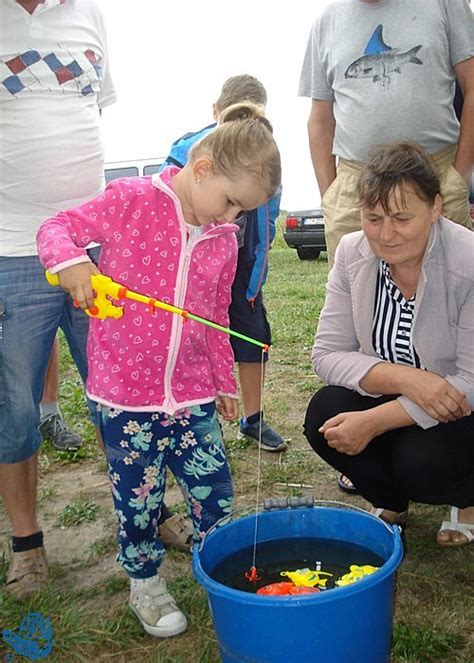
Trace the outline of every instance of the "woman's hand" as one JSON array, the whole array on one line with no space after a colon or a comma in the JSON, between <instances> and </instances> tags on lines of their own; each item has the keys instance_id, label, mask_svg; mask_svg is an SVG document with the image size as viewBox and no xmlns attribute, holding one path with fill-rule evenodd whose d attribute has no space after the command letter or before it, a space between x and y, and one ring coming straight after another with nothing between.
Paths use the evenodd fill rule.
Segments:
<instances>
[{"instance_id":1,"label":"woman's hand","mask_svg":"<svg viewBox=\"0 0 474 663\"><path fill-rule=\"evenodd\" d=\"M374 422L373 410L363 411L343 412L329 419L319 428L319 432L323 434L329 446L341 453L345 453L349 455L356 455L362 452L366 447L378 433L377 427Z\"/></svg>"},{"instance_id":2,"label":"woman's hand","mask_svg":"<svg viewBox=\"0 0 474 663\"><path fill-rule=\"evenodd\" d=\"M59 283L64 290L69 293L74 300L78 302L81 308L85 310L93 307L94 303L93 289L91 283L91 275L101 273L93 262L83 262L64 269L58 272Z\"/></svg>"},{"instance_id":3,"label":"woman's hand","mask_svg":"<svg viewBox=\"0 0 474 663\"><path fill-rule=\"evenodd\" d=\"M445 423L457 420L463 417L471 414L471 409L466 400L466 395L460 392L445 379L433 372L417 370L415 368L410 375L410 379L405 381L401 392L420 407L428 414L439 422Z\"/></svg>"},{"instance_id":4,"label":"woman's hand","mask_svg":"<svg viewBox=\"0 0 474 663\"><path fill-rule=\"evenodd\" d=\"M371 368L359 383L362 388L373 395L378 393L395 395L400 394L411 400L433 418L444 423L457 420L471 414L471 409L466 399L466 395L451 385L449 381L435 373L412 367L393 364L386 362L380 362Z\"/></svg>"},{"instance_id":5,"label":"woman's hand","mask_svg":"<svg viewBox=\"0 0 474 663\"><path fill-rule=\"evenodd\" d=\"M216 399L216 408L218 412L224 420L233 420L237 418L239 414L239 405L237 399L225 396L221 396Z\"/></svg>"}]
</instances>

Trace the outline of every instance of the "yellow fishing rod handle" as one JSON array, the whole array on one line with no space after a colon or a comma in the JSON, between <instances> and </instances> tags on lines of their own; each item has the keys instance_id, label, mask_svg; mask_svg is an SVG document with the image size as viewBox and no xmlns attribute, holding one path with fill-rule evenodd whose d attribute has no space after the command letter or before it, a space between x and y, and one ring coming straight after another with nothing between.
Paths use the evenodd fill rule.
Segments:
<instances>
[{"instance_id":1,"label":"yellow fishing rod handle","mask_svg":"<svg viewBox=\"0 0 474 663\"><path fill-rule=\"evenodd\" d=\"M45 273L46 279L49 284L50 285L54 287L60 285L58 274L52 274L51 272L47 271Z\"/></svg>"},{"instance_id":2,"label":"yellow fishing rod handle","mask_svg":"<svg viewBox=\"0 0 474 663\"><path fill-rule=\"evenodd\" d=\"M118 307L112 304L107 296L117 299L120 297L119 291L123 290L123 286L113 281L110 277L100 274L91 274L91 285L96 294L94 298L94 306L90 309L86 309L85 312L88 316L100 319L112 318L117 319L123 317L123 307ZM58 274L52 274L47 270L45 274L47 282L53 287L60 285ZM76 300L74 302L75 306L79 306Z\"/></svg>"}]
</instances>

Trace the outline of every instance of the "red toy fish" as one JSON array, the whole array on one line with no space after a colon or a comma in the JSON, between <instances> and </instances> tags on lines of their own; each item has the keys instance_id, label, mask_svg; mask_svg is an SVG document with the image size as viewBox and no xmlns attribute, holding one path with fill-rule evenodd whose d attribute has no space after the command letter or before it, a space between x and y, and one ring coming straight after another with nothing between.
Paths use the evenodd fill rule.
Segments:
<instances>
[{"instance_id":1,"label":"red toy fish","mask_svg":"<svg viewBox=\"0 0 474 663\"><path fill-rule=\"evenodd\" d=\"M258 595L273 596L296 595L318 593L321 591L316 587L312 587L296 586L292 583L288 582L281 582L277 583L274 583L264 586L257 590Z\"/></svg>"}]
</instances>

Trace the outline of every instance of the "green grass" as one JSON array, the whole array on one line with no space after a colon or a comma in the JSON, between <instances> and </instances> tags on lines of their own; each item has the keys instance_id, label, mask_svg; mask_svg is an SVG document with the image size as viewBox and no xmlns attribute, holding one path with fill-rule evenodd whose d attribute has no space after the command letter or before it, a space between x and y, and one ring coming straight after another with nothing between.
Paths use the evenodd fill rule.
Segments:
<instances>
[{"instance_id":1,"label":"green grass","mask_svg":"<svg viewBox=\"0 0 474 663\"><path fill-rule=\"evenodd\" d=\"M95 503L80 499L78 499L64 508L58 519L58 525L66 528L96 521L101 508Z\"/></svg>"},{"instance_id":2,"label":"green grass","mask_svg":"<svg viewBox=\"0 0 474 663\"><path fill-rule=\"evenodd\" d=\"M148 663L217 663L219 655L205 594L192 577L189 558L181 553L169 553L164 569L171 590L188 616L190 627L182 637L161 641L147 636L127 608L128 580L113 561L115 546L110 516L96 503L94 495L88 492L87 499L73 499L60 507L60 521L65 530L58 533L65 549L94 520L105 524L94 541L85 548L82 561L74 570L64 564L54 563L52 586L29 603L18 603L10 597L0 597L0 626L17 629L23 615L32 610L40 611L52 620L55 642L50 661L116 661ZM342 496L335 487L336 474L310 451L302 435L302 423L307 403L320 384L312 371L310 357L316 323L323 302L327 271L325 256L316 261L299 261L295 252L284 245L280 228L270 254L270 275L265 289L266 305L272 326L273 342L266 380L265 405L267 419L292 441L284 455L262 454L262 497L313 494L320 498L342 499L362 507L368 506L361 498ZM407 530L408 560L398 573L391 663L472 663L474 659L474 545L448 550L435 545L435 533L444 515L444 508L415 504L411 510L410 526ZM88 421L81 384L63 341L61 351L61 406L66 418L85 439L83 448L75 454L58 453L49 445L43 446L41 460L40 512L43 519L61 495L62 485L57 480L72 473L75 481L92 468L105 472L104 460L95 440L93 428ZM256 483L256 452L254 443L238 439L236 424L224 424L227 450L234 475L238 506L253 508ZM7 566L0 548L0 583L5 579ZM308 484L315 489L292 487L287 483ZM173 510L184 512L184 504L179 500ZM7 650L0 645L0 661Z\"/></svg>"},{"instance_id":3,"label":"green grass","mask_svg":"<svg viewBox=\"0 0 474 663\"><path fill-rule=\"evenodd\" d=\"M394 630L394 641L393 650L394 654L398 656L400 660L409 663L432 663L435 661L454 661L457 653L462 650L466 641L466 638L458 634L445 631L444 630L438 631L428 627L423 627L417 628L403 624L396 624Z\"/></svg>"}]
</instances>

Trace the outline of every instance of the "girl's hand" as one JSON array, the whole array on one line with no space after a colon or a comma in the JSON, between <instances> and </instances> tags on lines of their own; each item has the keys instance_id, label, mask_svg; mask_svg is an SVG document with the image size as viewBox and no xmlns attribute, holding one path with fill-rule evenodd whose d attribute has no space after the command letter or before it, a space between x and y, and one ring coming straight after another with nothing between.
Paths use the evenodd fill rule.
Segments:
<instances>
[{"instance_id":1,"label":"girl's hand","mask_svg":"<svg viewBox=\"0 0 474 663\"><path fill-rule=\"evenodd\" d=\"M221 396L216 399L216 407L218 412L224 420L233 420L237 418L239 414L239 408L237 399L225 396Z\"/></svg>"},{"instance_id":2,"label":"girl's hand","mask_svg":"<svg viewBox=\"0 0 474 663\"><path fill-rule=\"evenodd\" d=\"M427 371L415 370L411 372L410 379L405 381L404 387L402 393L424 410L428 414L436 420L444 423L457 420L463 417L471 414L471 410L466 400L466 396L450 384L447 380L435 373Z\"/></svg>"},{"instance_id":3,"label":"girl's hand","mask_svg":"<svg viewBox=\"0 0 474 663\"><path fill-rule=\"evenodd\" d=\"M91 262L83 262L64 269L58 272L59 283L64 290L69 293L74 300L78 302L81 308L85 310L93 307L94 303L93 291L90 278L92 274L99 274L100 272L96 265Z\"/></svg>"},{"instance_id":4,"label":"girl's hand","mask_svg":"<svg viewBox=\"0 0 474 663\"><path fill-rule=\"evenodd\" d=\"M371 414L371 410L365 411L343 412L329 419L319 428L319 432L323 434L329 446L335 449L339 452L349 455L356 455L362 452L377 434L377 430L373 420L374 418Z\"/></svg>"}]
</instances>

